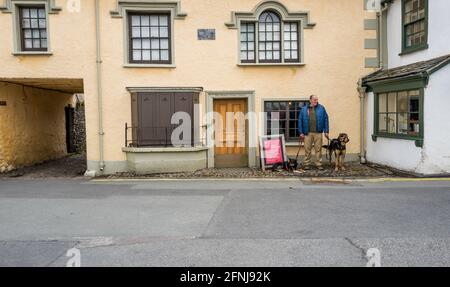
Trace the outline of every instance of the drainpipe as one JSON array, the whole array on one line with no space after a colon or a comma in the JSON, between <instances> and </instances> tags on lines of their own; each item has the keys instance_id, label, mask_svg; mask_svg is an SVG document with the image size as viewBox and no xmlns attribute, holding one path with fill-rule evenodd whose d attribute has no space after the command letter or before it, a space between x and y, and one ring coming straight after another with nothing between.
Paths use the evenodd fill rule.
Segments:
<instances>
[{"instance_id":1,"label":"drainpipe","mask_svg":"<svg viewBox=\"0 0 450 287\"><path fill-rule=\"evenodd\" d=\"M382 69L384 65L383 62L384 53L383 44L384 46L383 37L383 28L384 30L383 23L383 13L388 10L389 6L389 3L385 2L386 3L383 3L380 11L378 12L377 13L377 17L379 25L379 30L377 34L379 41L379 47L378 51L379 61L379 65L380 69Z\"/></svg>"},{"instance_id":2,"label":"drainpipe","mask_svg":"<svg viewBox=\"0 0 450 287\"><path fill-rule=\"evenodd\" d=\"M366 157L365 140L365 106L364 108L365 102L366 90L367 88L362 85L362 80L361 78L358 82L358 89L360 101L360 163L364 164L367 163Z\"/></svg>"},{"instance_id":3,"label":"drainpipe","mask_svg":"<svg viewBox=\"0 0 450 287\"><path fill-rule=\"evenodd\" d=\"M102 62L101 55L100 27L100 17L99 0L95 0L95 17L96 23L95 21L96 27L96 59L97 81L97 85L98 107L98 117L99 139L99 153L100 159L99 166L100 172L103 172L105 167L104 156L104 139L103 116L103 100L102 95L101 66Z\"/></svg>"}]
</instances>

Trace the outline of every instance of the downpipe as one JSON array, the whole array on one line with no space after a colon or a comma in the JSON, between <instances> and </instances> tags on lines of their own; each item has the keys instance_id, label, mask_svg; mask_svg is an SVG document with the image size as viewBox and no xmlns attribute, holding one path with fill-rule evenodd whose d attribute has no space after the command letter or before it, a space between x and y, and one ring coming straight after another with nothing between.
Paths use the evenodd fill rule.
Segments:
<instances>
[{"instance_id":1,"label":"downpipe","mask_svg":"<svg viewBox=\"0 0 450 287\"><path fill-rule=\"evenodd\" d=\"M365 164L367 163L366 155L365 142L365 104L366 90L367 88L362 85L362 80L361 78L358 82L358 89L360 101L360 163Z\"/></svg>"},{"instance_id":2,"label":"downpipe","mask_svg":"<svg viewBox=\"0 0 450 287\"><path fill-rule=\"evenodd\" d=\"M104 138L103 115L103 108L102 85L102 73L101 66L102 62L101 55L100 27L100 17L99 0L95 0L95 12L96 34L96 61L97 83L98 110L99 146L99 169L102 174L105 168L104 155Z\"/></svg>"}]
</instances>

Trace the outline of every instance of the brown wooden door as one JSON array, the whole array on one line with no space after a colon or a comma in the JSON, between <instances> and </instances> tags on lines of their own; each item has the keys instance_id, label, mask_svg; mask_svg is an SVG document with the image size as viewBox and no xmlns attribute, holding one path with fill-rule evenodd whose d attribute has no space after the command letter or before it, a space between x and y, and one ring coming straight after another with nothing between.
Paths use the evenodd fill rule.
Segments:
<instances>
[{"instance_id":1,"label":"brown wooden door","mask_svg":"<svg viewBox=\"0 0 450 287\"><path fill-rule=\"evenodd\" d=\"M247 112L247 99L220 99L218 100L214 100L214 111L219 115L221 119L215 119L214 123L215 137L215 167L248 167L248 144L247 122L244 118ZM232 113L229 117L227 121L227 113Z\"/></svg>"}]
</instances>

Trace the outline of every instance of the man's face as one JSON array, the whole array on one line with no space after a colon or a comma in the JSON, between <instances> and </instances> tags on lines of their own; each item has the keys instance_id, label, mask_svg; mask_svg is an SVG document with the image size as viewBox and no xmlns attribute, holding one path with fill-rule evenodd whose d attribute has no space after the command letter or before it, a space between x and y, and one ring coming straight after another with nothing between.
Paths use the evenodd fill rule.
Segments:
<instances>
[{"instance_id":1,"label":"man's face","mask_svg":"<svg viewBox=\"0 0 450 287\"><path fill-rule=\"evenodd\" d=\"M319 97L313 96L310 101L311 105L312 106L314 107L318 105L318 98Z\"/></svg>"}]
</instances>

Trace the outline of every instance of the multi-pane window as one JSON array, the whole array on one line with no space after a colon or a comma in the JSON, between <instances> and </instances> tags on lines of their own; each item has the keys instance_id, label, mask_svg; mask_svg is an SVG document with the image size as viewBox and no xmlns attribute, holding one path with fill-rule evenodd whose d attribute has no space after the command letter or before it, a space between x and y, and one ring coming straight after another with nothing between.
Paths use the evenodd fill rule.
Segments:
<instances>
[{"instance_id":1,"label":"multi-pane window","mask_svg":"<svg viewBox=\"0 0 450 287\"><path fill-rule=\"evenodd\" d=\"M256 22L241 22L240 27L240 59L241 63L301 63L300 38L300 22L287 21L283 21L279 15L273 11L269 10L262 13Z\"/></svg>"},{"instance_id":2,"label":"multi-pane window","mask_svg":"<svg viewBox=\"0 0 450 287\"><path fill-rule=\"evenodd\" d=\"M35 6L19 6L20 24L20 31L21 47L22 51L47 51L47 27L46 12L45 7Z\"/></svg>"},{"instance_id":3,"label":"multi-pane window","mask_svg":"<svg viewBox=\"0 0 450 287\"><path fill-rule=\"evenodd\" d=\"M243 62L250 63L254 63L255 61L255 24L253 23L242 23L241 26L240 36L241 54L241 61Z\"/></svg>"},{"instance_id":4,"label":"multi-pane window","mask_svg":"<svg viewBox=\"0 0 450 287\"><path fill-rule=\"evenodd\" d=\"M294 22L286 22L284 25L284 49L285 61L288 62L298 62L299 60L298 36L298 23Z\"/></svg>"},{"instance_id":5,"label":"multi-pane window","mask_svg":"<svg viewBox=\"0 0 450 287\"><path fill-rule=\"evenodd\" d=\"M259 61L263 63L264 62L281 62L281 23L280 19L276 13L272 12L265 12L260 15L259 21Z\"/></svg>"},{"instance_id":6,"label":"multi-pane window","mask_svg":"<svg viewBox=\"0 0 450 287\"><path fill-rule=\"evenodd\" d=\"M427 0L404 0L403 7L404 17L403 21L404 25L404 49L413 48L419 46L425 45L427 41L427 33L426 29L427 21L427 11L426 13Z\"/></svg>"},{"instance_id":7,"label":"multi-pane window","mask_svg":"<svg viewBox=\"0 0 450 287\"><path fill-rule=\"evenodd\" d=\"M129 15L129 55L131 63L167 64L171 63L170 23L170 16L167 14L147 14L149 13L137 14L134 13Z\"/></svg>"},{"instance_id":8,"label":"multi-pane window","mask_svg":"<svg viewBox=\"0 0 450 287\"><path fill-rule=\"evenodd\" d=\"M300 135L298 129L298 120L300 112L303 106L309 102L307 101L266 101L264 104L264 111L266 114L266 135L271 135L280 134L284 135L287 141L298 141Z\"/></svg>"},{"instance_id":9,"label":"multi-pane window","mask_svg":"<svg viewBox=\"0 0 450 287\"><path fill-rule=\"evenodd\" d=\"M421 127L420 124L420 90L412 90L410 91L406 91L386 93L382 93L378 94L378 112L377 116L378 120L378 133L406 135L415 136L419 136Z\"/></svg>"}]
</instances>

